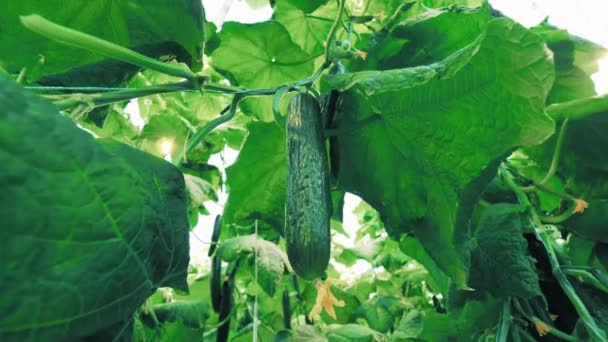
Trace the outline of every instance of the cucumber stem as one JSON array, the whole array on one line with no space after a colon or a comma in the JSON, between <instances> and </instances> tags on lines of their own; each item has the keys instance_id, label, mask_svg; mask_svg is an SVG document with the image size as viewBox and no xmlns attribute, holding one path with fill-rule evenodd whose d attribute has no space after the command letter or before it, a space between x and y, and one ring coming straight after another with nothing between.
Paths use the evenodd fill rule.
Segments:
<instances>
[{"instance_id":1,"label":"cucumber stem","mask_svg":"<svg viewBox=\"0 0 608 342\"><path fill-rule=\"evenodd\" d=\"M192 88L191 81L183 81L181 82L173 83L149 87L101 93L102 94L80 94L82 93L66 95L65 98L60 99L53 102L59 110L66 110L83 103L83 102L90 103L92 107L96 107L118 102L126 101L136 98L165 93L188 90ZM57 95L49 95L50 100Z\"/></svg>"},{"instance_id":2,"label":"cucumber stem","mask_svg":"<svg viewBox=\"0 0 608 342\"><path fill-rule=\"evenodd\" d=\"M121 46L85 33L74 30L54 23L36 14L20 16L21 21L25 27L34 32L58 42L67 45L91 51L107 57L116 59L124 62L160 72L169 75L188 79L197 83L197 76L190 70L161 62Z\"/></svg>"},{"instance_id":3,"label":"cucumber stem","mask_svg":"<svg viewBox=\"0 0 608 342\"><path fill-rule=\"evenodd\" d=\"M511 325L511 297L508 297L503 303L499 318L499 323L496 334L495 342L507 342Z\"/></svg>"},{"instance_id":4,"label":"cucumber stem","mask_svg":"<svg viewBox=\"0 0 608 342\"><path fill-rule=\"evenodd\" d=\"M567 278L562 271L555 251L547 234L541 231L543 225L540 220L528 198L525 192L520 189L515 182L511 174L504 165L501 165L499 170L500 174L506 183L516 195L520 203L528 208L529 212L529 217L533 227L536 238L541 242L547 254L551 267L552 272L560 286L575 308L584 325L590 336L600 341L606 341L606 337L603 331L597 325L594 319L576 292Z\"/></svg>"},{"instance_id":5,"label":"cucumber stem","mask_svg":"<svg viewBox=\"0 0 608 342\"><path fill-rule=\"evenodd\" d=\"M227 110L226 109L227 113L219 116L210 121L191 137L187 143L185 153L179 156L175 163L179 167L183 162L188 153L195 149L203 139L208 134L214 129L220 125L230 120L235 116L237 107L239 102L244 95L236 94L233 98L231 103ZM223 113L226 111L221 111Z\"/></svg>"},{"instance_id":6,"label":"cucumber stem","mask_svg":"<svg viewBox=\"0 0 608 342\"><path fill-rule=\"evenodd\" d=\"M605 95L582 98L566 102L551 104L545 110L549 116L557 120L568 118L572 120L577 120L582 119L594 114L608 110L608 94L603 94Z\"/></svg>"},{"instance_id":7,"label":"cucumber stem","mask_svg":"<svg viewBox=\"0 0 608 342\"><path fill-rule=\"evenodd\" d=\"M345 5L346 0L338 0L339 6L337 15L331 27L327 37L325 41L325 52L324 57L325 61L323 65L324 68L329 66L331 62L330 50L331 43L333 40L338 27L338 25L341 20L344 11Z\"/></svg>"}]
</instances>

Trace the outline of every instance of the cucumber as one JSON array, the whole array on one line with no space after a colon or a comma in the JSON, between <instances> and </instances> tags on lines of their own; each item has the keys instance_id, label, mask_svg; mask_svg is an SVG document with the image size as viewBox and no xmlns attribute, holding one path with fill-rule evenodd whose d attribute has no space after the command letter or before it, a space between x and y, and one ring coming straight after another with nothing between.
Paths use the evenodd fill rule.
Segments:
<instances>
[{"instance_id":1,"label":"cucumber","mask_svg":"<svg viewBox=\"0 0 608 342\"><path fill-rule=\"evenodd\" d=\"M223 322L217 329L216 342L224 342L228 341L229 334L230 330L230 316L232 309L233 302L232 293L232 281L229 277L222 285L221 296L221 302L219 316L219 322ZM222 321L226 320L225 322Z\"/></svg>"},{"instance_id":2,"label":"cucumber","mask_svg":"<svg viewBox=\"0 0 608 342\"><path fill-rule=\"evenodd\" d=\"M212 258L212 262L210 276L210 287L212 307L215 312L218 313L220 312L221 300L221 258L217 255Z\"/></svg>"},{"instance_id":3,"label":"cucumber","mask_svg":"<svg viewBox=\"0 0 608 342\"><path fill-rule=\"evenodd\" d=\"M324 138L320 107L316 99L312 95L300 93L289 102L286 125L287 141L287 183L285 235L288 257L293 269L298 276L308 280L323 277L328 265L330 254L330 232L331 202L328 163Z\"/></svg>"},{"instance_id":4,"label":"cucumber","mask_svg":"<svg viewBox=\"0 0 608 342\"><path fill-rule=\"evenodd\" d=\"M211 240L211 244L209 248L208 255L209 257L213 254L217 247L217 244L219 237L221 229L221 216L217 215L215 219L213 231Z\"/></svg>"},{"instance_id":5,"label":"cucumber","mask_svg":"<svg viewBox=\"0 0 608 342\"><path fill-rule=\"evenodd\" d=\"M290 330L291 328L291 309L289 296L289 292L286 290L284 290L282 298L283 314L284 324L286 329Z\"/></svg>"}]
</instances>

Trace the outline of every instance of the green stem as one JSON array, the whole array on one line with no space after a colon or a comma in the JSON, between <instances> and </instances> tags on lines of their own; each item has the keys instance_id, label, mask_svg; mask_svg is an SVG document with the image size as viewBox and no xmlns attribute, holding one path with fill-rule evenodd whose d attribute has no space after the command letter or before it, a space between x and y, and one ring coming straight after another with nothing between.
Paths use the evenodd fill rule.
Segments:
<instances>
[{"instance_id":1,"label":"green stem","mask_svg":"<svg viewBox=\"0 0 608 342\"><path fill-rule=\"evenodd\" d=\"M338 25L341 20L345 5L346 0L338 0L339 6L337 15L331 27L325 42L325 60L324 65L325 67L329 66L331 62L330 59L330 48L332 40L333 40L338 27Z\"/></svg>"},{"instance_id":2,"label":"green stem","mask_svg":"<svg viewBox=\"0 0 608 342\"><path fill-rule=\"evenodd\" d=\"M560 103L556 103L548 106L545 110L551 117L557 120L568 118L574 120L578 120L600 112L608 111L608 93L600 96L596 96L578 99L572 101Z\"/></svg>"},{"instance_id":3,"label":"green stem","mask_svg":"<svg viewBox=\"0 0 608 342\"><path fill-rule=\"evenodd\" d=\"M506 342L508 338L511 325L511 299L509 296L502 305L502 309L500 313L499 321L499 325L496 333L496 337L495 342Z\"/></svg>"},{"instance_id":4,"label":"green stem","mask_svg":"<svg viewBox=\"0 0 608 342\"><path fill-rule=\"evenodd\" d=\"M540 230L543 226L538 216L534 210L527 196L515 183L513 177L503 165L500 168L500 172L505 182L517 196L519 201L528 208L532 224L536 237L542 244L546 252L551 265L552 272L560 286L575 308L578 314L590 335L600 341L605 341L606 339L603 332L598 326L588 310L580 298L577 294L569 281L562 271L556 255L548 236Z\"/></svg>"},{"instance_id":5,"label":"green stem","mask_svg":"<svg viewBox=\"0 0 608 342\"><path fill-rule=\"evenodd\" d=\"M72 86L65 87L59 86L25 86L24 89L35 91L44 92L70 91L73 92L91 92L95 93L100 92L111 92L120 91L131 90L134 88L120 87L90 87L84 86L80 87L76 86L72 87Z\"/></svg>"},{"instance_id":6,"label":"green stem","mask_svg":"<svg viewBox=\"0 0 608 342\"><path fill-rule=\"evenodd\" d=\"M522 316L523 316L529 321L533 323L538 321L544 323L549 329L547 332L566 341L580 341L575 337L570 335L558 329L552 325L545 322L535 315L534 314L532 309L527 301L522 299L521 303L518 298L514 298L513 302L514 306Z\"/></svg>"},{"instance_id":7,"label":"green stem","mask_svg":"<svg viewBox=\"0 0 608 342\"><path fill-rule=\"evenodd\" d=\"M281 115L280 110L280 102L283 95L291 90L291 87L287 86L284 86L279 89L276 93L273 98L272 107L274 119L280 129L285 130L286 119Z\"/></svg>"},{"instance_id":8,"label":"green stem","mask_svg":"<svg viewBox=\"0 0 608 342\"><path fill-rule=\"evenodd\" d=\"M558 224L563 222L569 219L574 213L574 209L576 208L576 204L575 203L572 205L562 213L558 215L552 216L554 215L546 216L539 216L539 218L543 223L554 224Z\"/></svg>"},{"instance_id":9,"label":"green stem","mask_svg":"<svg viewBox=\"0 0 608 342\"><path fill-rule=\"evenodd\" d=\"M577 269L563 268L563 271L566 275L581 279L589 283L597 288L602 291L608 293L608 288L593 275L593 274L586 270L581 269Z\"/></svg>"},{"instance_id":10,"label":"green stem","mask_svg":"<svg viewBox=\"0 0 608 342\"><path fill-rule=\"evenodd\" d=\"M242 99L243 95L237 93L233 98L232 102L226 114L218 116L209 122L193 135L187 143L185 152L179 156L175 163L179 167L182 163L185 157L190 152L196 148L202 141L205 137L208 134L214 129L220 125L230 120L235 116L237 107L240 100Z\"/></svg>"},{"instance_id":11,"label":"green stem","mask_svg":"<svg viewBox=\"0 0 608 342\"><path fill-rule=\"evenodd\" d=\"M550 166L549 170L545 176L538 184L544 185L554 176L558 166L566 130L569 119L567 118L563 120L563 121L559 131ZM521 187L522 190L528 192L532 191L536 189L536 185L531 185L526 187Z\"/></svg>"},{"instance_id":12,"label":"green stem","mask_svg":"<svg viewBox=\"0 0 608 342\"><path fill-rule=\"evenodd\" d=\"M555 190L548 186L541 183L533 182L533 186L544 192L554 195L561 198L562 199L572 201L574 202L578 199L573 196L567 193Z\"/></svg>"},{"instance_id":13,"label":"green stem","mask_svg":"<svg viewBox=\"0 0 608 342\"><path fill-rule=\"evenodd\" d=\"M546 184L554 175L556 171L558 166L562 148L565 134L569 120L567 117L562 123L557 139L552 159L549 170L546 175L541 181L540 184Z\"/></svg>"},{"instance_id":14,"label":"green stem","mask_svg":"<svg viewBox=\"0 0 608 342\"><path fill-rule=\"evenodd\" d=\"M25 67L23 67L20 71L16 79L16 83L22 84L25 79L25 77L27 70L27 68Z\"/></svg>"},{"instance_id":15,"label":"green stem","mask_svg":"<svg viewBox=\"0 0 608 342\"><path fill-rule=\"evenodd\" d=\"M21 21L25 27L34 32L63 44L88 50L102 55L145 68L154 70L168 75L185 78L193 81L197 81L197 76L189 70L184 68L160 62L156 60L116 44L54 23L36 14L21 16Z\"/></svg>"},{"instance_id":16,"label":"green stem","mask_svg":"<svg viewBox=\"0 0 608 342\"><path fill-rule=\"evenodd\" d=\"M192 83L189 81L183 81L181 82L168 84L149 87L109 92L98 94L72 94L61 97L65 97L53 102L58 109L62 110L66 110L83 103L90 103L94 107L106 105L111 103L120 102L151 95L188 90L192 90ZM50 95L50 99L57 97L54 95Z\"/></svg>"}]
</instances>

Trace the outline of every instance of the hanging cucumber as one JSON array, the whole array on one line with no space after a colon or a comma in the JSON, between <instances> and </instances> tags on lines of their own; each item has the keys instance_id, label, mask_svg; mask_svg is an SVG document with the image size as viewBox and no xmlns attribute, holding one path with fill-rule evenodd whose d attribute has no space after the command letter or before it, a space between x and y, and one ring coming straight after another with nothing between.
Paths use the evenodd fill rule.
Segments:
<instances>
[{"instance_id":1,"label":"hanging cucumber","mask_svg":"<svg viewBox=\"0 0 608 342\"><path fill-rule=\"evenodd\" d=\"M211 244L208 252L208 256L211 256L217 248L217 244L219 237L221 229L221 216L217 215L215 219L213 231L211 240Z\"/></svg>"},{"instance_id":2,"label":"hanging cucumber","mask_svg":"<svg viewBox=\"0 0 608 342\"><path fill-rule=\"evenodd\" d=\"M215 312L218 313L220 312L221 296L221 259L217 254L212 258L212 262L210 276L210 287L212 307Z\"/></svg>"},{"instance_id":3,"label":"hanging cucumber","mask_svg":"<svg viewBox=\"0 0 608 342\"><path fill-rule=\"evenodd\" d=\"M230 319L229 317L231 313L233 304L232 291L232 279L228 278L224 282L222 286L221 295L221 302L219 316L219 321L221 324L217 329L216 342L224 342L228 341L229 334L230 330Z\"/></svg>"},{"instance_id":4,"label":"hanging cucumber","mask_svg":"<svg viewBox=\"0 0 608 342\"><path fill-rule=\"evenodd\" d=\"M286 329L291 329L291 310L289 294L288 290L284 290L282 298L283 315L284 323Z\"/></svg>"},{"instance_id":5,"label":"hanging cucumber","mask_svg":"<svg viewBox=\"0 0 608 342\"><path fill-rule=\"evenodd\" d=\"M287 138L287 185L285 237L287 244L287 252L290 263L298 276L310 280L323 277L329 261L330 253L330 228L331 206L330 186L327 155L324 139L320 107L316 99L312 95L300 93L291 100L288 108L286 128Z\"/></svg>"}]
</instances>

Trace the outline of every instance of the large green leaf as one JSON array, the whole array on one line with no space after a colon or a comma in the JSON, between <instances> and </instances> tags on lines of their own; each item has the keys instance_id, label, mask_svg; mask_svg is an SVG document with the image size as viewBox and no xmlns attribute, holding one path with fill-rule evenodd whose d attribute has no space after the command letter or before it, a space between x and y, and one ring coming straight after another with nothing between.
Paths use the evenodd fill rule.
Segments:
<instances>
[{"instance_id":1,"label":"large green leaf","mask_svg":"<svg viewBox=\"0 0 608 342\"><path fill-rule=\"evenodd\" d=\"M359 47L369 53L366 60L355 60L351 66L351 70L384 70L429 64L443 59L474 41L484 30L491 17L487 7L477 8L470 8L451 6L446 8L436 9L423 8L412 9L412 13L402 18L391 31L381 30L372 34L364 35Z\"/></svg>"},{"instance_id":2,"label":"large green leaf","mask_svg":"<svg viewBox=\"0 0 608 342\"><path fill-rule=\"evenodd\" d=\"M237 225L244 226L253 224L257 219L260 230L273 230L282 234L285 220L284 208L287 176L285 133L274 123L264 123L254 122L249 125L249 135L236 162L226 170L227 176L227 185L229 189L229 197L224 210L223 225Z\"/></svg>"},{"instance_id":3,"label":"large green leaf","mask_svg":"<svg viewBox=\"0 0 608 342\"><path fill-rule=\"evenodd\" d=\"M336 2L332 1L318 8L313 13L308 13L298 8L297 5L298 1L290 0L279 1L275 9L275 16L276 20L283 24L290 34L293 40L305 51L311 55L318 55L323 53L324 49L324 42L337 14L337 7Z\"/></svg>"},{"instance_id":4,"label":"large green leaf","mask_svg":"<svg viewBox=\"0 0 608 342\"><path fill-rule=\"evenodd\" d=\"M0 196L0 215L3 227L0 231L0 283L6 284L0 305L0 340L67 340L85 337L123 321L128 322L133 313L158 286L170 286L187 291L186 275L189 258L188 227L183 176L176 168L162 160L115 141L98 142L57 111L49 102L23 91L11 81L0 78Z\"/></svg>"},{"instance_id":5,"label":"large green leaf","mask_svg":"<svg viewBox=\"0 0 608 342\"><path fill-rule=\"evenodd\" d=\"M598 71L597 60L607 53L606 49L593 43L571 35L565 30L554 27L544 22L530 29L546 41L547 45L554 54L556 77L553 87L547 99L547 103L564 102L583 97L595 95L595 87L590 75Z\"/></svg>"},{"instance_id":6,"label":"large green leaf","mask_svg":"<svg viewBox=\"0 0 608 342\"><path fill-rule=\"evenodd\" d=\"M237 85L252 88L276 87L283 84L303 79L313 74L313 60L296 44L291 40L289 32L277 21L267 21L262 23L252 24L244 24L233 22L225 23L219 35L220 45L212 54L213 66L230 76ZM253 114L265 121L272 121L272 97L267 96L260 98L248 98L244 100L243 107L246 112Z\"/></svg>"},{"instance_id":7,"label":"large green leaf","mask_svg":"<svg viewBox=\"0 0 608 342\"><path fill-rule=\"evenodd\" d=\"M156 0L148 1L138 0L126 2L122 1L94 0L85 2L52 0L48 1L27 0L23 1L3 1L0 5L0 50L3 51L0 62L9 72L16 73L27 67L27 79L37 80L42 76L61 73L75 67L99 62L104 58L95 53L57 43L26 29L19 21L19 16L35 13L60 24L128 47L137 48L154 57L169 56L179 56L182 61L194 66L200 66L202 44L204 39L203 28L204 15L201 2L196 0ZM103 80L109 74L115 75L114 71L106 65L93 72L94 80ZM80 77L83 82L87 78Z\"/></svg>"},{"instance_id":8,"label":"large green leaf","mask_svg":"<svg viewBox=\"0 0 608 342\"><path fill-rule=\"evenodd\" d=\"M550 54L541 39L507 18L494 20L488 24L486 32L470 45L438 63L412 68L383 71L368 71L327 76L324 81L324 88L343 90L343 104L338 125L347 131L335 140L339 160L338 169L339 184L344 190L355 193L379 210L389 234L396 237L401 233L414 232L437 264L461 286L465 286L467 272L467 225L473 204L496 172L497 164L516 147L539 144L554 132L554 122L543 112L545 99L553 80L553 67ZM369 122L355 130L347 129L365 119Z\"/></svg>"},{"instance_id":9,"label":"large green leaf","mask_svg":"<svg viewBox=\"0 0 608 342\"><path fill-rule=\"evenodd\" d=\"M395 38L407 39L408 43L402 51L392 60L392 64L399 67L413 66L432 63L443 59L474 41L484 30L491 17L487 6L479 8L470 8L454 6L438 9L429 9L413 17L403 20L395 28L393 34Z\"/></svg>"},{"instance_id":10,"label":"large green leaf","mask_svg":"<svg viewBox=\"0 0 608 342\"><path fill-rule=\"evenodd\" d=\"M313 64L308 55L299 48L291 39L288 32L280 23L273 21L269 21L256 24L244 24L233 22L225 23L219 35L220 45L212 54L214 67L230 74L239 86L250 87L272 87L287 82L300 80L312 74Z\"/></svg>"},{"instance_id":11,"label":"large green leaf","mask_svg":"<svg viewBox=\"0 0 608 342\"><path fill-rule=\"evenodd\" d=\"M254 235L246 235L237 237L224 241L219 248L217 252L223 261L234 262L243 257L247 257L252 264L257 263L258 269L258 282L268 295L273 296L276 290L277 285L280 281L284 272L291 271L291 267L284 251L279 247L273 243L257 237Z\"/></svg>"},{"instance_id":12,"label":"large green leaf","mask_svg":"<svg viewBox=\"0 0 608 342\"><path fill-rule=\"evenodd\" d=\"M484 209L479 220L474 236L477 245L471 255L471 268L470 285L480 292L488 292L498 298L506 298L512 296L529 299L538 296L542 296L538 276L533 260L527 252L527 242L523 236L524 226L527 219L527 210L519 205L509 204L495 204Z\"/></svg>"}]
</instances>

